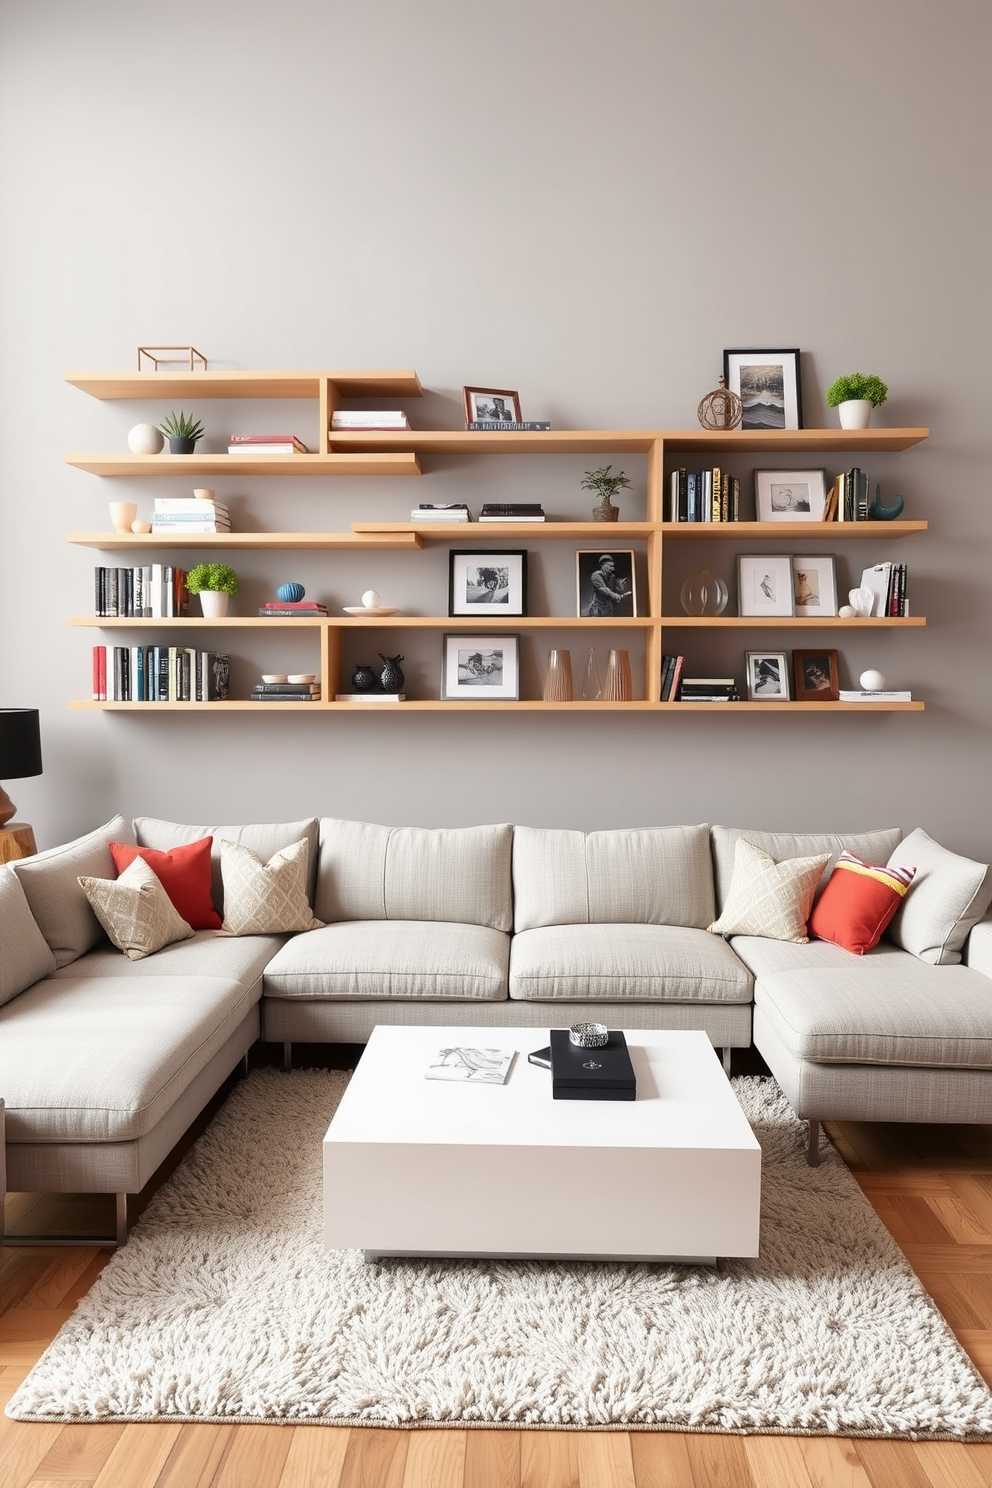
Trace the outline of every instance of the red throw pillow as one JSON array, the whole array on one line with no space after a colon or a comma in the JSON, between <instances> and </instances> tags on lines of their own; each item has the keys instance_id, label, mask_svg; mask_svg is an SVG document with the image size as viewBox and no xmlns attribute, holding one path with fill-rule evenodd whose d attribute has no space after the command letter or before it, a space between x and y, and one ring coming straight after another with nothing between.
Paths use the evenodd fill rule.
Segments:
<instances>
[{"instance_id":1,"label":"red throw pillow","mask_svg":"<svg viewBox=\"0 0 992 1488\"><path fill-rule=\"evenodd\" d=\"M876 945L901 904L912 882L916 869L872 866L847 851L843 850L810 916L809 931L813 936L838 945L860 956Z\"/></svg>"},{"instance_id":2,"label":"red throw pillow","mask_svg":"<svg viewBox=\"0 0 992 1488\"><path fill-rule=\"evenodd\" d=\"M208 837L165 851L110 842L109 846L119 875L137 857L141 857L158 877L175 908L193 929L221 929L222 921L213 904L211 893L211 855L212 837Z\"/></svg>"}]
</instances>

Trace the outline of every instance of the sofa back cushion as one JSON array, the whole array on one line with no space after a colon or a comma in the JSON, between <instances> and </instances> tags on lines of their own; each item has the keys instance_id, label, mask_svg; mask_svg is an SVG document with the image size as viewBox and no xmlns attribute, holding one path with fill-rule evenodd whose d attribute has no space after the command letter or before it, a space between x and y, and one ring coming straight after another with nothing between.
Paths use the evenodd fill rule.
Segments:
<instances>
[{"instance_id":1,"label":"sofa back cushion","mask_svg":"<svg viewBox=\"0 0 992 1488\"><path fill-rule=\"evenodd\" d=\"M117 816L103 826L70 842L10 864L22 886L33 916L52 951L58 968L67 965L104 940L104 932L78 880L80 876L114 879L118 875L108 843L115 841L134 844L134 837L130 825L123 817Z\"/></svg>"},{"instance_id":2,"label":"sofa back cushion","mask_svg":"<svg viewBox=\"0 0 992 1488\"><path fill-rule=\"evenodd\" d=\"M960 964L964 944L970 930L984 915L992 899L992 870L989 866L950 852L935 841L922 829L915 829L893 850L888 860L888 867L916 868L912 886L888 927L887 936L899 947L934 965Z\"/></svg>"},{"instance_id":3,"label":"sofa back cushion","mask_svg":"<svg viewBox=\"0 0 992 1488\"><path fill-rule=\"evenodd\" d=\"M779 863L791 858L807 857L825 853L830 855L818 887L818 892L822 890L839 855L845 849L868 862L884 864L903 836L900 828L844 833L825 832L813 833L768 832L733 827L713 826L711 830L712 855L717 907L723 912L733 876L736 842L742 836L769 854Z\"/></svg>"},{"instance_id":4,"label":"sofa back cushion","mask_svg":"<svg viewBox=\"0 0 992 1488\"><path fill-rule=\"evenodd\" d=\"M318 918L328 923L359 920L420 920L475 924L506 932L512 928L511 874L512 826L504 824L445 829L397 828L339 819L320 819L319 854L314 910Z\"/></svg>"},{"instance_id":5,"label":"sofa back cushion","mask_svg":"<svg viewBox=\"0 0 992 1488\"><path fill-rule=\"evenodd\" d=\"M8 866L0 869L0 1005L4 1004L33 984L51 973L56 967L54 955L32 914L20 882Z\"/></svg>"},{"instance_id":6,"label":"sofa back cushion","mask_svg":"<svg viewBox=\"0 0 992 1488\"><path fill-rule=\"evenodd\" d=\"M708 825L648 829L620 829L593 832L515 827L513 852L514 922L517 931L564 924L618 923L668 925L705 929L715 914Z\"/></svg>"},{"instance_id":7,"label":"sofa back cushion","mask_svg":"<svg viewBox=\"0 0 992 1488\"><path fill-rule=\"evenodd\" d=\"M221 841L234 842L247 848L265 863L276 853L305 837L309 840L309 855L308 898L313 898L317 849L317 818L285 823L263 823L236 825L188 825L139 816L134 822L134 832L138 845L168 852L180 845L193 843L208 836L212 836L211 859L211 896L217 911L223 915L224 899L221 866Z\"/></svg>"}]
</instances>

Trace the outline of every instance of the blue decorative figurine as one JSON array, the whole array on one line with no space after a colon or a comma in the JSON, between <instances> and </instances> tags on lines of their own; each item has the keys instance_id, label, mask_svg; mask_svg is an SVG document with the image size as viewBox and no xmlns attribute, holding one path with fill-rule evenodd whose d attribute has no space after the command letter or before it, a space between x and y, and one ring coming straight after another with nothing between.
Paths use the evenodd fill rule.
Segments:
<instances>
[{"instance_id":1,"label":"blue decorative figurine","mask_svg":"<svg viewBox=\"0 0 992 1488\"><path fill-rule=\"evenodd\" d=\"M295 582L288 582L280 585L276 590L276 598L288 603L295 603L301 601L305 594L305 588L302 584Z\"/></svg>"}]
</instances>

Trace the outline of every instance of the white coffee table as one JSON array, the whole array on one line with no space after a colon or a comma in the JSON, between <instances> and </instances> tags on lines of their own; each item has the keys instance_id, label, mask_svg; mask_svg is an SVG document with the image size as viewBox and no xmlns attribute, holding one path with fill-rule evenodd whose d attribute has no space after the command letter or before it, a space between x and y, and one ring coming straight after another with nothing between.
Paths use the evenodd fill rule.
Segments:
<instances>
[{"instance_id":1,"label":"white coffee table","mask_svg":"<svg viewBox=\"0 0 992 1488\"><path fill-rule=\"evenodd\" d=\"M637 1080L636 1102L553 1101L550 1071L528 1064L527 1053L548 1044L548 1029L376 1026L328 1130L323 1144L326 1247L362 1249L369 1261L388 1255L585 1258L715 1263L716 1258L758 1255L761 1151L705 1032L628 1031L626 1035ZM507 1081L501 1086L434 1081L424 1072L440 1048L459 1045L517 1050Z\"/></svg>"}]
</instances>

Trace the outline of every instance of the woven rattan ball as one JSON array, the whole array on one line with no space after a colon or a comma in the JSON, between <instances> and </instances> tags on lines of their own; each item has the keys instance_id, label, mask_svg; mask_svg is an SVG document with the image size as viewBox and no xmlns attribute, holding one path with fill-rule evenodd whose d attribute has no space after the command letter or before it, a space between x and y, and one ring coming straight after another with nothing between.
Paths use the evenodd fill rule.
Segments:
<instances>
[{"instance_id":1,"label":"woven rattan ball","mask_svg":"<svg viewBox=\"0 0 992 1488\"><path fill-rule=\"evenodd\" d=\"M741 399L725 386L724 378L720 377L718 387L706 395L700 402L697 408L697 417L703 429L722 430L729 430L737 428L743 420L743 405Z\"/></svg>"}]
</instances>

